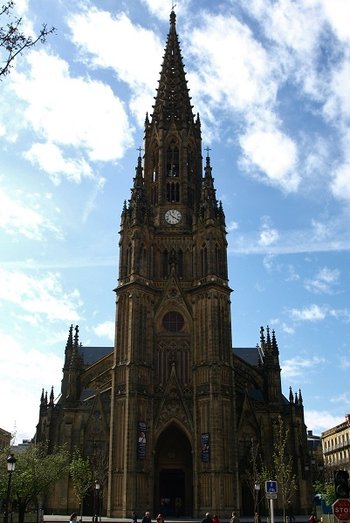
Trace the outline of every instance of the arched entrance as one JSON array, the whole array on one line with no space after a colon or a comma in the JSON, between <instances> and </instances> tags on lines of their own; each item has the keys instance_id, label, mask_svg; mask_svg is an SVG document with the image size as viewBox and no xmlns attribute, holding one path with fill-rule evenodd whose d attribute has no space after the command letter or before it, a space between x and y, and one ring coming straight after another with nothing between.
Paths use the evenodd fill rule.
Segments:
<instances>
[{"instance_id":1,"label":"arched entrance","mask_svg":"<svg viewBox=\"0 0 350 523\"><path fill-rule=\"evenodd\" d=\"M193 508L193 475L192 452L191 445L185 433L174 424L169 425L158 438L155 450L155 475L154 506L156 511L163 512L167 516L177 517L192 516Z\"/></svg>"}]
</instances>

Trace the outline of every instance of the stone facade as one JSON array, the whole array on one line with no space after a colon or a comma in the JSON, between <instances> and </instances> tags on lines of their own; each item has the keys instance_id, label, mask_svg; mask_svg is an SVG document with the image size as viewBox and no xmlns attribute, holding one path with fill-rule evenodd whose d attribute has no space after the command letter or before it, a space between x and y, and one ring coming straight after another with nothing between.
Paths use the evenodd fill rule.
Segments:
<instances>
[{"instance_id":1,"label":"stone facade","mask_svg":"<svg viewBox=\"0 0 350 523\"><path fill-rule=\"evenodd\" d=\"M289 429L289 444L299 485L299 491L294 501L295 511L307 512L310 498L310 486L304 472L307 455L307 442L301 394L290 393L289 400L282 394L278 347L274 331L260 329L260 343L256 348L232 349L231 330L230 289L228 279L225 217L221 202L217 202L209 150L202 167L201 120L193 115L176 28L174 11L172 13L159 84L152 115L145 120L144 157L139 156L129 202L124 206L121 216L119 277L116 292L117 302L115 348L91 348L80 345L78 328L71 327L66 347L60 400L55 404L53 394L42 394L36 440L49 440L49 447L66 442L72 450L77 446L90 458L103 490L103 512L109 516L127 518L134 509L140 515L148 508L155 514L161 510L170 515L200 517L207 511L216 510L224 519L236 508L244 516L254 512L253 497L248 487L247 473L252 445L258 446L266 464L271 460L274 437L274 423L280 415ZM76 507L69 479L61 482L47 502L51 510L66 512Z\"/></svg>"},{"instance_id":2,"label":"stone facade","mask_svg":"<svg viewBox=\"0 0 350 523\"><path fill-rule=\"evenodd\" d=\"M347 470L350 474L350 414L347 414L344 422L333 427L322 433L321 437L325 479L330 482L332 482L334 477L334 470Z\"/></svg>"}]
</instances>

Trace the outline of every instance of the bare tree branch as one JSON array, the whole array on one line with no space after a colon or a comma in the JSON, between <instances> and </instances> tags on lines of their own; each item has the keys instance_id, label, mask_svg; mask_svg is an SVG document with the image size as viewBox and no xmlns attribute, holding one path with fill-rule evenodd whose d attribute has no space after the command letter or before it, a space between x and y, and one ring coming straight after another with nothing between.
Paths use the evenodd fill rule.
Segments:
<instances>
[{"instance_id":1,"label":"bare tree branch","mask_svg":"<svg viewBox=\"0 0 350 523\"><path fill-rule=\"evenodd\" d=\"M47 36L55 32L55 28L53 27L48 28L47 24L43 24L41 29L38 34L33 37L25 35L22 30L23 19L12 16L12 11L15 5L14 0L10 0L0 8L0 16L7 16L10 20L5 24L0 26L0 79L9 73L14 64L14 61L18 55L22 54L25 50L35 46L38 42L45 43Z\"/></svg>"}]
</instances>

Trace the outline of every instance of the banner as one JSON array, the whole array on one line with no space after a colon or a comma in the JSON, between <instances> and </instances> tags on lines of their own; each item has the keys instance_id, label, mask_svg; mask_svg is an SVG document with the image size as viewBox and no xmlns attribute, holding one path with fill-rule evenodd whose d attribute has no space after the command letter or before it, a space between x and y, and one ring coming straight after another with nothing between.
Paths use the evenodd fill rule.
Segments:
<instances>
[{"instance_id":1,"label":"banner","mask_svg":"<svg viewBox=\"0 0 350 523\"><path fill-rule=\"evenodd\" d=\"M137 447L137 459L142 460L144 460L146 456L146 423L144 422L138 422L138 426Z\"/></svg>"},{"instance_id":2,"label":"banner","mask_svg":"<svg viewBox=\"0 0 350 523\"><path fill-rule=\"evenodd\" d=\"M209 442L210 438L209 437L209 433L202 433L201 436L201 461L207 464L210 460L210 446Z\"/></svg>"}]
</instances>

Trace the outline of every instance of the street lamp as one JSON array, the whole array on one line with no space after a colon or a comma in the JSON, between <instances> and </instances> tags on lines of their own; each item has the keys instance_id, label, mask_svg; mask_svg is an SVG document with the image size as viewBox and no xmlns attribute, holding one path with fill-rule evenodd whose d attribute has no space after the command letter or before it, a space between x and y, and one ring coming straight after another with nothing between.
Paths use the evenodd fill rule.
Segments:
<instances>
[{"instance_id":1,"label":"street lamp","mask_svg":"<svg viewBox=\"0 0 350 523\"><path fill-rule=\"evenodd\" d=\"M9 504L11 489L11 484L12 474L15 469L16 461L17 461L13 454L11 454L7 459L7 470L9 475L8 478L8 482L6 499L5 506L4 519L4 523L8 523L9 509Z\"/></svg>"},{"instance_id":2,"label":"street lamp","mask_svg":"<svg viewBox=\"0 0 350 523\"><path fill-rule=\"evenodd\" d=\"M99 508L100 510L99 503L99 494L101 486L98 480L95 480L94 500L94 513L93 522L98 523L99 517Z\"/></svg>"},{"instance_id":3,"label":"street lamp","mask_svg":"<svg viewBox=\"0 0 350 523\"><path fill-rule=\"evenodd\" d=\"M260 490L260 485L257 481L254 485L254 507L255 515L258 511L259 496Z\"/></svg>"}]
</instances>

